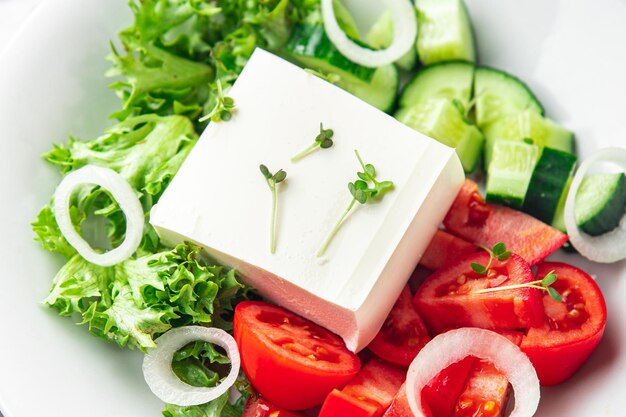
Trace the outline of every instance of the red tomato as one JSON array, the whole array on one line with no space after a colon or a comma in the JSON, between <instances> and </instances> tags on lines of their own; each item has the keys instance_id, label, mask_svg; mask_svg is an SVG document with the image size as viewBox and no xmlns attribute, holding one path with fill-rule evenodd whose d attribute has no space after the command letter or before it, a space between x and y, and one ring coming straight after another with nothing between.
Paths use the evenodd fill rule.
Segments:
<instances>
[{"instance_id":1,"label":"red tomato","mask_svg":"<svg viewBox=\"0 0 626 417\"><path fill-rule=\"evenodd\" d=\"M426 385L422 391L422 397L423 401L428 407L432 413L432 417L447 417L451 416L458 398L463 388L468 375L475 361L474 357L469 356L458 362L452 364L443 370L432 380Z\"/></svg>"},{"instance_id":2,"label":"red tomato","mask_svg":"<svg viewBox=\"0 0 626 417\"><path fill-rule=\"evenodd\" d=\"M600 342L606 323L606 305L602 294L597 284L588 274L576 267L562 263L546 262L540 264L537 271L537 279L542 278L551 271L555 272L558 278L552 286L560 293L564 301L563 303L555 301L546 293L543 294L543 303L545 311L545 318L543 325L529 329L521 344L521 350L528 355L536 370L542 385L554 385L566 380L583 364Z\"/></svg>"},{"instance_id":3,"label":"red tomato","mask_svg":"<svg viewBox=\"0 0 626 417\"><path fill-rule=\"evenodd\" d=\"M302 414L296 412L286 411L275 406L263 398L256 396L251 396L246 403L246 405L242 417L302 417Z\"/></svg>"},{"instance_id":4,"label":"red tomato","mask_svg":"<svg viewBox=\"0 0 626 417\"><path fill-rule=\"evenodd\" d=\"M477 184L470 180L466 180L444 220L444 225L448 231L473 243L480 244L490 248L498 242L506 243L507 249L523 257L531 266L542 260L564 244L567 240L567 236L556 229L536 219L529 215L507 207L486 203L478 191Z\"/></svg>"},{"instance_id":5,"label":"red tomato","mask_svg":"<svg viewBox=\"0 0 626 417\"><path fill-rule=\"evenodd\" d=\"M329 392L344 385L356 375L360 367L360 359L347 349L341 338L316 324L282 308L268 303L248 301L237 305L234 317L234 336L239 348L243 370L257 391L271 402L282 408L289 410L300 410L310 408L321 403Z\"/></svg>"},{"instance_id":6,"label":"red tomato","mask_svg":"<svg viewBox=\"0 0 626 417\"><path fill-rule=\"evenodd\" d=\"M520 257L514 254L508 260L501 262L495 259L486 275L480 275L473 271L470 265L473 261L484 266L489 262L489 253L483 251L470 255L434 272L417 290L414 301L417 310L433 333L438 333L452 328L467 327L477 327L492 330L508 330L532 327L542 323L543 317L540 290L528 288L521 288L481 293L475 292L490 288L531 282L534 278L528 264Z\"/></svg>"},{"instance_id":7,"label":"red tomato","mask_svg":"<svg viewBox=\"0 0 626 417\"><path fill-rule=\"evenodd\" d=\"M458 397L452 417L500 417L506 408L508 402L510 391L508 379L494 365L487 361L474 358L473 364L465 382L463 390Z\"/></svg>"},{"instance_id":8,"label":"red tomato","mask_svg":"<svg viewBox=\"0 0 626 417\"><path fill-rule=\"evenodd\" d=\"M389 362L403 366L408 367L419 351L430 339L426 330L424 323L413 306L411 292L407 285L403 290L385 321L380 331L368 346L371 351L379 357Z\"/></svg>"},{"instance_id":9,"label":"red tomato","mask_svg":"<svg viewBox=\"0 0 626 417\"><path fill-rule=\"evenodd\" d=\"M342 391L334 390L327 396L321 409L319 417L380 417L388 407L403 383L405 378L405 372L389 364L374 358L365 364L354 379L350 381Z\"/></svg>"},{"instance_id":10,"label":"red tomato","mask_svg":"<svg viewBox=\"0 0 626 417\"><path fill-rule=\"evenodd\" d=\"M384 414L383 417L414 417L414 415L410 408L407 397L406 392L406 387L403 383L397 394L394 398L390 406ZM424 406L426 417L433 417L433 416L428 407L427 402Z\"/></svg>"},{"instance_id":11,"label":"red tomato","mask_svg":"<svg viewBox=\"0 0 626 417\"><path fill-rule=\"evenodd\" d=\"M435 270L449 264L453 261L466 255L476 252L479 248L475 245L442 230L437 230L420 260L420 265L432 270Z\"/></svg>"}]
</instances>

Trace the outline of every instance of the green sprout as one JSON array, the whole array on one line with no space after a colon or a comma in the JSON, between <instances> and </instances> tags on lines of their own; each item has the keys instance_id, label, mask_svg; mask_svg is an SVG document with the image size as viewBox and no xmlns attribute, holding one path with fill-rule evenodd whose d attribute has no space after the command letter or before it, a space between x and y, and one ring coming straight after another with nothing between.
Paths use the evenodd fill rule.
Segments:
<instances>
[{"instance_id":1,"label":"green sprout","mask_svg":"<svg viewBox=\"0 0 626 417\"><path fill-rule=\"evenodd\" d=\"M278 189L278 185L286 179L287 173L281 169L274 174L273 175L265 165L261 164L259 168L265 179L272 194L272 210L270 238L270 250L273 255L276 251L276 234L277 212Z\"/></svg>"},{"instance_id":2,"label":"green sprout","mask_svg":"<svg viewBox=\"0 0 626 417\"><path fill-rule=\"evenodd\" d=\"M492 249L480 245L480 247L489 253L490 257L486 267L478 263L474 262L470 264L471 268L477 273L481 275L486 275L490 268L492 264L494 259L496 258L500 261L504 261L511 257L511 252L506 250L506 246L503 242L499 242L494 245Z\"/></svg>"},{"instance_id":3,"label":"green sprout","mask_svg":"<svg viewBox=\"0 0 626 417\"><path fill-rule=\"evenodd\" d=\"M376 168L371 164L365 164L361 158L359 152L355 150L356 156L363 170L356 173L360 180L348 183L348 190L353 197L348 206L341 216L316 254L317 257L322 257L333 239L343 224L349 214L355 206L357 202L360 204L365 204L374 200L381 200L387 192L393 190L394 186L393 182L389 181L378 181L376 178Z\"/></svg>"},{"instance_id":4,"label":"green sprout","mask_svg":"<svg viewBox=\"0 0 626 417\"><path fill-rule=\"evenodd\" d=\"M563 302L563 299L559 292L551 286L557 281L557 276L553 269L541 279L526 283L495 287L479 290L472 292L475 294L487 293L521 288L532 288L546 291L553 300L559 302Z\"/></svg>"},{"instance_id":5,"label":"green sprout","mask_svg":"<svg viewBox=\"0 0 626 417\"><path fill-rule=\"evenodd\" d=\"M314 143L298 154L291 158L291 162L296 162L303 158L307 156L318 149L327 149L333 146L333 142L332 138L335 132L331 129L324 129L322 123L320 123L320 132L316 137Z\"/></svg>"},{"instance_id":6,"label":"green sprout","mask_svg":"<svg viewBox=\"0 0 626 417\"><path fill-rule=\"evenodd\" d=\"M221 81L217 79L215 90L217 96L216 103L212 110L198 121L203 122L209 119L214 122L224 121L228 121L231 119L235 106L235 102L231 97L225 96L222 87Z\"/></svg>"}]
</instances>

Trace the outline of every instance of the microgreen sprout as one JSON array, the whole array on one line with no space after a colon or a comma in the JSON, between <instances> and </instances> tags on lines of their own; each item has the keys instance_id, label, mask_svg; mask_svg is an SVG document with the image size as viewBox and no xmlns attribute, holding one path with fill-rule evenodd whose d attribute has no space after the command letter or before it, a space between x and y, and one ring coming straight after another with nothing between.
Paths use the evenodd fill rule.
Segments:
<instances>
[{"instance_id":1,"label":"microgreen sprout","mask_svg":"<svg viewBox=\"0 0 626 417\"><path fill-rule=\"evenodd\" d=\"M333 146L333 142L332 138L335 132L331 129L324 129L323 125L324 124L320 123L320 132L316 137L314 143L290 159L292 162L296 162L318 149L327 149Z\"/></svg>"},{"instance_id":2,"label":"microgreen sprout","mask_svg":"<svg viewBox=\"0 0 626 417\"><path fill-rule=\"evenodd\" d=\"M376 178L376 170L374 165L364 163L358 151L354 150L359 163L363 170L356 173L360 180L348 183L348 189L353 198L347 207L316 254L317 258L323 256L331 242L343 224L349 214L355 206L357 202L360 204L365 204L374 200L381 200L387 192L392 190L394 187L393 181L378 181Z\"/></svg>"},{"instance_id":3,"label":"microgreen sprout","mask_svg":"<svg viewBox=\"0 0 626 417\"><path fill-rule=\"evenodd\" d=\"M281 169L274 174L273 175L265 165L261 164L259 168L267 183L272 195L272 210L270 238L270 250L273 255L276 250L276 231L277 215L278 185L286 179L287 173Z\"/></svg>"},{"instance_id":4,"label":"microgreen sprout","mask_svg":"<svg viewBox=\"0 0 626 417\"><path fill-rule=\"evenodd\" d=\"M503 242L498 242L490 249L481 245L481 248L488 252L490 256L489 260L486 266L484 266L478 263L474 262L470 264L471 268L477 273L481 275L486 275L489 270L490 269L494 259L498 259L500 261L504 261L511 257L511 252L506 250L506 246Z\"/></svg>"},{"instance_id":5,"label":"microgreen sprout","mask_svg":"<svg viewBox=\"0 0 626 417\"><path fill-rule=\"evenodd\" d=\"M552 270L541 279L533 281L527 283L501 286L474 291L475 294L485 293L508 290L522 288L534 288L547 292L552 299L558 302L563 302L563 298L556 289L551 286L557 281L557 274Z\"/></svg>"},{"instance_id":6,"label":"microgreen sprout","mask_svg":"<svg viewBox=\"0 0 626 417\"><path fill-rule=\"evenodd\" d=\"M214 122L224 121L228 121L232 118L232 113L235 107L234 101L231 97L225 96L222 87L221 81L218 79L216 83L214 94L216 94L216 102L213 108L209 113L202 117L199 121L203 122L209 119Z\"/></svg>"}]
</instances>

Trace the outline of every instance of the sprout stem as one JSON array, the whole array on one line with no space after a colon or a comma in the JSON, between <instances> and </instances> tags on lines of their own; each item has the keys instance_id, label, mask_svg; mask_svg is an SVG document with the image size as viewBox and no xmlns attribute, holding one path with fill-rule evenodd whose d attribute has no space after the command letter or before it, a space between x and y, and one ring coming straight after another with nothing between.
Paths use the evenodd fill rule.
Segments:
<instances>
[{"instance_id":1,"label":"sprout stem","mask_svg":"<svg viewBox=\"0 0 626 417\"><path fill-rule=\"evenodd\" d=\"M316 150L316 149L320 147L320 145L317 141L304 150L293 157L291 159L292 162L296 162L305 157Z\"/></svg>"},{"instance_id":2,"label":"sprout stem","mask_svg":"<svg viewBox=\"0 0 626 417\"><path fill-rule=\"evenodd\" d=\"M349 205L335 225L326 239L316 254L317 257L322 257L325 253L329 245L341 227L345 219L354 206L357 201L354 197Z\"/></svg>"}]
</instances>

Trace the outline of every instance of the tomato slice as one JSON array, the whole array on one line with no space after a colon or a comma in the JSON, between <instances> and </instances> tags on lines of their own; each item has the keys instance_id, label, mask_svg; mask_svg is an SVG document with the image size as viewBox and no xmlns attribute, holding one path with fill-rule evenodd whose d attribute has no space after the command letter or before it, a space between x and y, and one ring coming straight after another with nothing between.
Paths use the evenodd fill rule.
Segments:
<instances>
[{"instance_id":1,"label":"tomato slice","mask_svg":"<svg viewBox=\"0 0 626 417\"><path fill-rule=\"evenodd\" d=\"M473 244L442 230L437 230L420 260L420 265L432 270L436 270L446 265L448 265L453 261L466 255L476 252L479 248Z\"/></svg>"},{"instance_id":2,"label":"tomato slice","mask_svg":"<svg viewBox=\"0 0 626 417\"><path fill-rule=\"evenodd\" d=\"M354 379L350 381L342 391L335 389L327 396L318 417L376 417L381 416L391 403L405 379L405 372L378 359L374 358L364 365Z\"/></svg>"},{"instance_id":3,"label":"tomato slice","mask_svg":"<svg viewBox=\"0 0 626 417\"><path fill-rule=\"evenodd\" d=\"M478 191L477 184L467 178L444 220L444 225L449 232L473 243L480 244L490 248L498 242L506 243L507 249L521 256L532 266L545 258L564 244L567 240L567 236L556 229L536 219L529 215L507 207L486 203Z\"/></svg>"},{"instance_id":4,"label":"tomato slice","mask_svg":"<svg viewBox=\"0 0 626 417\"><path fill-rule=\"evenodd\" d=\"M452 417L497 417L501 415L506 408L510 392L509 382L505 375L498 370L493 364L485 360L474 358L473 364L466 380L464 388L459 396Z\"/></svg>"},{"instance_id":5,"label":"tomato slice","mask_svg":"<svg viewBox=\"0 0 626 417\"><path fill-rule=\"evenodd\" d=\"M242 416L243 417L302 417L302 414L296 412L288 411L281 409L269 402L265 399L257 396L251 396L246 403Z\"/></svg>"},{"instance_id":6,"label":"tomato slice","mask_svg":"<svg viewBox=\"0 0 626 417\"><path fill-rule=\"evenodd\" d=\"M360 359L347 349L341 338L318 325L278 306L263 302L247 301L237 305L234 317L234 337L239 347L242 367L249 380L259 393L277 406L289 410L303 410L320 404L333 389L342 387L357 374L360 367Z\"/></svg>"},{"instance_id":7,"label":"tomato slice","mask_svg":"<svg viewBox=\"0 0 626 417\"><path fill-rule=\"evenodd\" d=\"M414 417L413 413L409 406L406 389L406 385L403 383L398 392L394 398L390 406L383 415L383 417ZM426 417L434 417L428 408L428 404L426 404L425 409Z\"/></svg>"},{"instance_id":8,"label":"tomato slice","mask_svg":"<svg viewBox=\"0 0 626 417\"><path fill-rule=\"evenodd\" d=\"M420 350L430 339L423 321L416 311L412 301L412 296L409 287L405 286L376 337L370 343L368 347L375 355L387 361L401 366L408 367L411 362Z\"/></svg>"},{"instance_id":9,"label":"tomato slice","mask_svg":"<svg viewBox=\"0 0 626 417\"><path fill-rule=\"evenodd\" d=\"M456 401L460 394L471 369L475 361L474 357L468 356L460 361L452 364L445 368L434 378L426 385L422 391L422 400L428 407L431 412L433 417L447 417L451 416L455 407Z\"/></svg>"},{"instance_id":10,"label":"tomato slice","mask_svg":"<svg viewBox=\"0 0 626 417\"><path fill-rule=\"evenodd\" d=\"M493 330L511 330L536 326L543 321L543 309L539 290L528 288L521 288L482 293L475 293L484 289L531 282L534 278L529 266L521 257L514 254L503 263L495 259L486 275L480 275L473 271L470 264L475 262L485 266L489 261L489 253L482 251L463 258L446 267L441 268L428 277L418 289L414 298L415 307L426 323L433 335L452 328L467 327L476 327Z\"/></svg>"},{"instance_id":11,"label":"tomato slice","mask_svg":"<svg viewBox=\"0 0 626 417\"><path fill-rule=\"evenodd\" d=\"M535 367L540 381L542 385L554 385L566 380L583 364L599 344L606 325L606 304L600 289L594 280L586 273L580 269L567 264L554 262L545 262L538 265L537 278L541 278L553 270L559 279L551 286L561 293L564 303L554 301L546 292L543 296L543 304L545 311L545 319L542 325L528 330L521 343L521 348L528 356Z\"/></svg>"}]
</instances>

